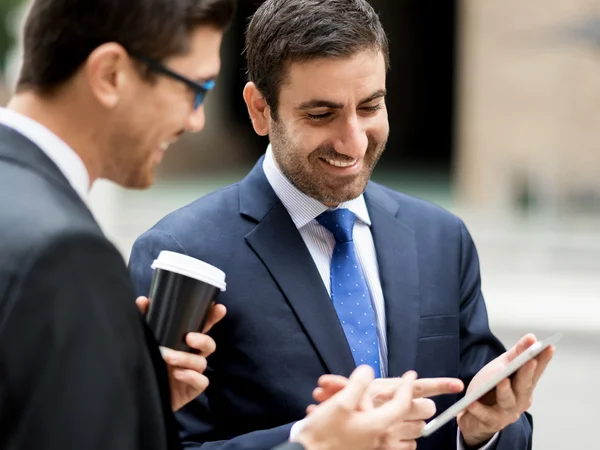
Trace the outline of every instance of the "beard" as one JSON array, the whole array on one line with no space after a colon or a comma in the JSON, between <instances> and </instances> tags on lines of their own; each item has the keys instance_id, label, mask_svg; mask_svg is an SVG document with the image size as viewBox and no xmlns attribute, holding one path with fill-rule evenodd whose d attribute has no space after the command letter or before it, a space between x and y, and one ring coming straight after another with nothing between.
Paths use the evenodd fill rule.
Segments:
<instances>
[{"instance_id":1,"label":"beard","mask_svg":"<svg viewBox=\"0 0 600 450\"><path fill-rule=\"evenodd\" d=\"M387 140L387 134L385 140L379 141L371 134L367 134L368 142L366 151L364 155L360 172L352 175L335 175L325 170L322 159L331 159L342 162L350 161L354 159L336 152L332 144L324 144L317 147L306 156L302 149L289 138L282 124L273 121L269 136L275 160L283 173L292 184L302 192L324 204L331 205L336 205L359 197L365 190L372 173L384 150Z\"/></svg>"},{"instance_id":2,"label":"beard","mask_svg":"<svg viewBox=\"0 0 600 450\"><path fill-rule=\"evenodd\" d=\"M157 157L157 153L142 137L141 133L133 133L129 130L115 130L115 133L111 140L110 153L105 162L103 169L103 177L125 188L136 189L146 189L152 185L154 181L154 169L158 162Z\"/></svg>"}]
</instances>

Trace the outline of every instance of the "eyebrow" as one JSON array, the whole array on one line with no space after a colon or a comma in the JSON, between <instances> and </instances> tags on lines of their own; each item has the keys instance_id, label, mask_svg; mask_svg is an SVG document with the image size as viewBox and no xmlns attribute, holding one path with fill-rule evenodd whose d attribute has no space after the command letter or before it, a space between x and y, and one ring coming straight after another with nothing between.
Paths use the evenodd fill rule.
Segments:
<instances>
[{"instance_id":1,"label":"eyebrow","mask_svg":"<svg viewBox=\"0 0 600 450\"><path fill-rule=\"evenodd\" d=\"M341 103L334 102L326 100L316 99L312 99L314 100L309 100L302 103L295 109L300 110L306 110L320 107L334 109L342 109L344 105ZM376 91L368 97L359 101L359 106L379 98L385 97L386 93L386 89L381 89Z\"/></svg>"}]
</instances>

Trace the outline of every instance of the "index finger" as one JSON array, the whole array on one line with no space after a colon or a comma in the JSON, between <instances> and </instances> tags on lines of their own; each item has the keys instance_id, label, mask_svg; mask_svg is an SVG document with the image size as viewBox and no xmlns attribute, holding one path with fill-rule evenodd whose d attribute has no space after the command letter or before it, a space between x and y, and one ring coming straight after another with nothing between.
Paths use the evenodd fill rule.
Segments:
<instances>
[{"instance_id":1,"label":"index finger","mask_svg":"<svg viewBox=\"0 0 600 450\"><path fill-rule=\"evenodd\" d=\"M202 331L204 333L206 333L217 323L225 316L227 311L225 306L221 304L214 304L211 308L207 319Z\"/></svg>"},{"instance_id":2,"label":"index finger","mask_svg":"<svg viewBox=\"0 0 600 450\"><path fill-rule=\"evenodd\" d=\"M417 379L414 383L414 391L413 395L415 398L430 397L445 394L452 394L461 392L464 388L464 384L460 379L454 378L445 378L442 377L438 378L427 378Z\"/></svg>"},{"instance_id":3,"label":"index finger","mask_svg":"<svg viewBox=\"0 0 600 450\"><path fill-rule=\"evenodd\" d=\"M326 374L319 377L318 382L318 386L328 390L339 390L346 386L349 380L345 376L330 374Z\"/></svg>"}]
</instances>

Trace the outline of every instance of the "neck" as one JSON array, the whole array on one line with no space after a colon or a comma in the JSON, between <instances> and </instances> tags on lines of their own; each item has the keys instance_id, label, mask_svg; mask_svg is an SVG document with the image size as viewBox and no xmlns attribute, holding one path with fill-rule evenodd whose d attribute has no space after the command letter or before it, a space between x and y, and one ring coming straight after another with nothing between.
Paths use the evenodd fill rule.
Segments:
<instances>
[{"instance_id":1,"label":"neck","mask_svg":"<svg viewBox=\"0 0 600 450\"><path fill-rule=\"evenodd\" d=\"M89 126L89 118L83 113L85 109L78 105L78 101L65 98L67 94L60 94L50 97L42 97L32 92L22 92L15 95L10 101L7 108L19 113L43 125L66 143L79 156L86 168L90 181L90 188L101 175L100 150L93 133Z\"/></svg>"}]
</instances>

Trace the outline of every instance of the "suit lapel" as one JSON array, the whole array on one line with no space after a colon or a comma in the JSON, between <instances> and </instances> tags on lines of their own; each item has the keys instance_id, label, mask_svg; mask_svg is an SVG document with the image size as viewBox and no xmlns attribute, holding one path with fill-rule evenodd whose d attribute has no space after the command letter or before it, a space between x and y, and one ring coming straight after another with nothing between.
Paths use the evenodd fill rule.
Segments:
<instances>
[{"instance_id":1,"label":"suit lapel","mask_svg":"<svg viewBox=\"0 0 600 450\"><path fill-rule=\"evenodd\" d=\"M269 271L294 311L321 358L329 373L349 375L356 366L342 328L333 305L312 258L303 240L288 213L271 188L262 172L262 158L257 165L240 186L240 205L242 214L258 222L257 226L246 236L246 240Z\"/></svg>"},{"instance_id":2,"label":"suit lapel","mask_svg":"<svg viewBox=\"0 0 600 450\"><path fill-rule=\"evenodd\" d=\"M413 231L398 218L399 211L398 204L378 185L370 183L365 193L365 197L372 224L371 228L377 255L380 277L386 308L388 355L388 377L401 376L406 370L415 368L420 317L420 298L417 247Z\"/></svg>"},{"instance_id":3,"label":"suit lapel","mask_svg":"<svg viewBox=\"0 0 600 450\"><path fill-rule=\"evenodd\" d=\"M0 124L0 159L25 166L38 173L71 198L92 221L97 223L91 212L71 185L67 179L56 165L39 147L24 136L11 128Z\"/></svg>"}]
</instances>

